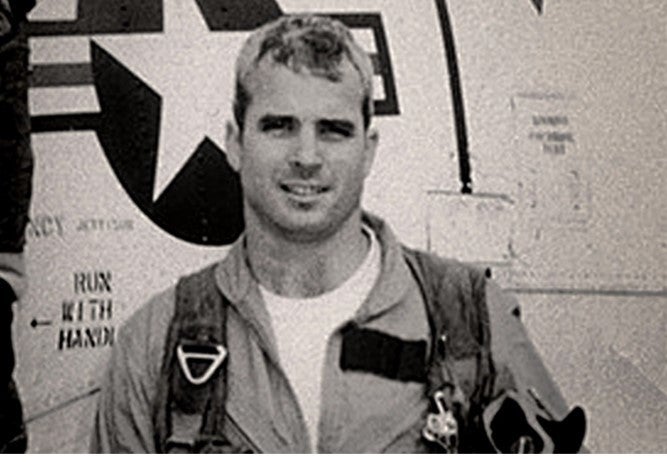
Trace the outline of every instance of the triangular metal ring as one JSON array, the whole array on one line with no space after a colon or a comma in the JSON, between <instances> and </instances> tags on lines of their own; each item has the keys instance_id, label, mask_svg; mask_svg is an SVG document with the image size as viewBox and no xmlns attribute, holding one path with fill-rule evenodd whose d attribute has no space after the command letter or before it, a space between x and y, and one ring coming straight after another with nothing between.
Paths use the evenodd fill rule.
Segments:
<instances>
[{"instance_id":1,"label":"triangular metal ring","mask_svg":"<svg viewBox=\"0 0 667 462\"><path fill-rule=\"evenodd\" d=\"M206 383L225 359L227 355L227 349L221 345L215 345L214 347L218 353L191 352L185 352L182 344L179 344L177 348L177 357L182 371L189 382L195 385L200 385ZM194 377L188 365L188 360L192 359L207 360L211 361L210 365L204 373L198 377Z\"/></svg>"}]
</instances>

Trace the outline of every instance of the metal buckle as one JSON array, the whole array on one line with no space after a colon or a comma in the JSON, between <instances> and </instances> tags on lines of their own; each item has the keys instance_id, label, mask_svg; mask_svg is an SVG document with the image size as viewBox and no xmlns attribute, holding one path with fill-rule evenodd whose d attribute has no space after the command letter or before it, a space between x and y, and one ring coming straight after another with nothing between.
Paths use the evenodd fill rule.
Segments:
<instances>
[{"instance_id":1,"label":"metal buckle","mask_svg":"<svg viewBox=\"0 0 667 462\"><path fill-rule=\"evenodd\" d=\"M444 390L437 390L432 397L437 408L437 413L428 413L426 420L426 426L422 429L422 434L425 439L429 441L437 444L441 447L448 453L456 453L458 446L458 423L451 408L448 404L447 395Z\"/></svg>"},{"instance_id":2,"label":"metal buckle","mask_svg":"<svg viewBox=\"0 0 667 462\"><path fill-rule=\"evenodd\" d=\"M227 355L227 349L221 345L181 344L177 345L177 357L182 371L189 382L195 385L200 385L206 383L225 359ZM194 377L188 365L188 360L208 360L211 362L205 372L198 377Z\"/></svg>"}]
</instances>

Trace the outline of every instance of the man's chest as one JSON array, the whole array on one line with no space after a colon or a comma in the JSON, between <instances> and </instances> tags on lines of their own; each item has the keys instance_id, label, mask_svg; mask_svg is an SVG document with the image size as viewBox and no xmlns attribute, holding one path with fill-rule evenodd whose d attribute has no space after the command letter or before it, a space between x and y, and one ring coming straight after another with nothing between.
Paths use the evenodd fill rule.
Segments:
<instances>
[{"instance_id":1,"label":"man's chest","mask_svg":"<svg viewBox=\"0 0 667 462\"><path fill-rule=\"evenodd\" d=\"M420 433L424 423L428 405L425 393L425 378L407 372L425 368L426 340L407 340L379 331L375 329L362 329L367 336L352 336L361 356L350 361L345 360L346 350L349 357L350 343L349 329L338 330L327 339L321 370L305 370L301 372L322 383L319 391L318 452L418 452L421 446ZM257 448L265 452L308 452L310 444L308 440L308 428L302 407L294 387L276 355L252 330L243 328L242 321L231 317L228 332L228 395L226 409L228 415ZM415 351L415 343L424 343L424 349ZM423 335L428 331L424 325Z\"/></svg>"}]
</instances>

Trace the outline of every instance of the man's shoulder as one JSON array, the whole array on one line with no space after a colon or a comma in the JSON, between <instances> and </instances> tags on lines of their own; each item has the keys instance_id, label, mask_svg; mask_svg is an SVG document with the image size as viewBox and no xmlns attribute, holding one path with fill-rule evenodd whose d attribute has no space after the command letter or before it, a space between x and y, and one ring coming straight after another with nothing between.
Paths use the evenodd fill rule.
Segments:
<instances>
[{"instance_id":1,"label":"man's shoulder","mask_svg":"<svg viewBox=\"0 0 667 462\"><path fill-rule=\"evenodd\" d=\"M125 322L120 329L119 338L119 343L129 344L148 352L152 356L162 354L168 330L176 309L176 300L178 288L178 282L156 293L138 308ZM189 280L195 280L200 281L206 277L214 265L210 265L204 268L196 270L180 277L178 281Z\"/></svg>"},{"instance_id":2,"label":"man's shoulder","mask_svg":"<svg viewBox=\"0 0 667 462\"><path fill-rule=\"evenodd\" d=\"M140 349L150 357L161 355L169 325L174 314L175 290L175 284L154 295L134 312L123 324L120 328L118 342L123 348L133 349Z\"/></svg>"},{"instance_id":3,"label":"man's shoulder","mask_svg":"<svg viewBox=\"0 0 667 462\"><path fill-rule=\"evenodd\" d=\"M518 316L518 302L515 296L502 289L491 277L491 269L455 259L441 256L434 253L403 246L404 252L409 262L420 265L425 277L435 281L436 285L440 286L444 284L462 289L473 289L478 288L485 297L486 305L492 316L496 313L512 313Z\"/></svg>"},{"instance_id":4,"label":"man's shoulder","mask_svg":"<svg viewBox=\"0 0 667 462\"><path fill-rule=\"evenodd\" d=\"M488 276L488 270L484 268L452 258L445 257L432 252L417 249L403 246L403 251L406 258L411 265L417 265L421 271L425 273L424 276L436 278L439 280L445 280L458 283L470 282L471 278L482 280Z\"/></svg>"}]
</instances>

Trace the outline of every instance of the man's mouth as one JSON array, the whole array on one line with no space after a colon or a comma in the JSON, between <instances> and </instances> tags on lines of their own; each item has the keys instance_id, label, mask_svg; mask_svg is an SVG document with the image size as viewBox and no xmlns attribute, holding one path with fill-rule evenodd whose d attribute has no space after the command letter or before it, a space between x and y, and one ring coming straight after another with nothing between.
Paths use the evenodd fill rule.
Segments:
<instances>
[{"instance_id":1,"label":"man's mouth","mask_svg":"<svg viewBox=\"0 0 667 462\"><path fill-rule=\"evenodd\" d=\"M329 189L328 187L320 185L309 184L295 183L282 183L280 186L282 190L289 193L297 196L308 197L327 192Z\"/></svg>"}]
</instances>

